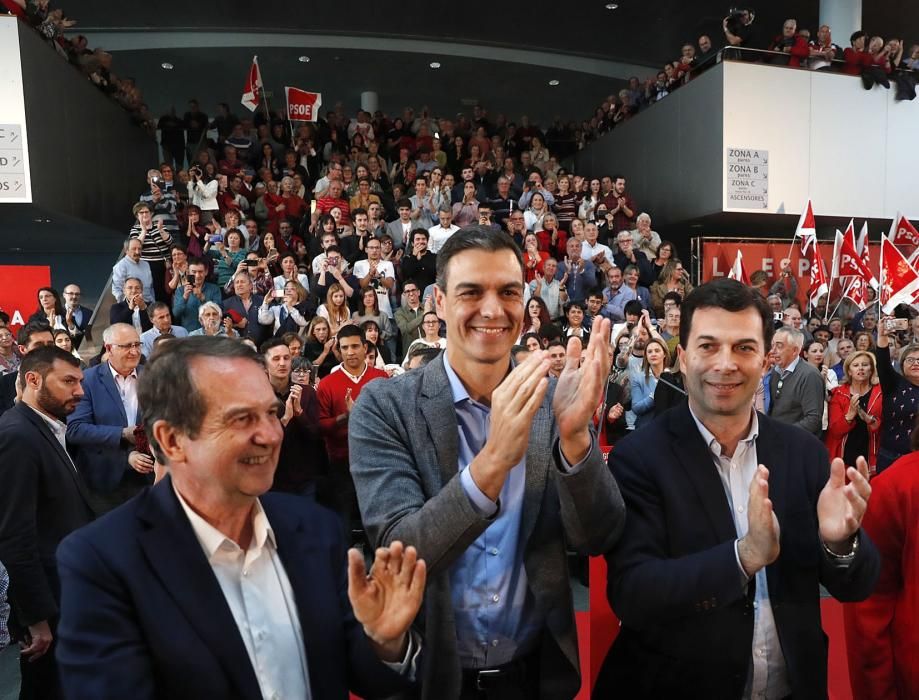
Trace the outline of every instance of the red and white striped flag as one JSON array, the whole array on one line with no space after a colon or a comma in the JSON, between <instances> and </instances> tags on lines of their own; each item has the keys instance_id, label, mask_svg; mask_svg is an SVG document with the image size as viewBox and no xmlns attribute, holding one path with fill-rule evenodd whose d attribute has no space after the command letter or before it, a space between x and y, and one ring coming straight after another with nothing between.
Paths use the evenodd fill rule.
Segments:
<instances>
[{"instance_id":1,"label":"red and white striped flag","mask_svg":"<svg viewBox=\"0 0 919 700\"><path fill-rule=\"evenodd\" d=\"M735 260L727 276L729 278L740 282L745 285L750 286L750 281L744 266L742 258L742 252L738 248Z\"/></svg>"},{"instance_id":2,"label":"red and white striped flag","mask_svg":"<svg viewBox=\"0 0 919 700\"><path fill-rule=\"evenodd\" d=\"M856 251L861 256L864 268L870 273L870 277L866 280L874 290L879 290L879 283L871 270L870 261L870 247L868 244L868 226L866 220L862 227L858 238L856 242Z\"/></svg>"},{"instance_id":3,"label":"red and white striped flag","mask_svg":"<svg viewBox=\"0 0 919 700\"><path fill-rule=\"evenodd\" d=\"M849 279L851 280L844 290L843 297L850 299L860 310L864 310L867 306L867 282L861 277L857 276Z\"/></svg>"},{"instance_id":4,"label":"red and white striped flag","mask_svg":"<svg viewBox=\"0 0 919 700\"><path fill-rule=\"evenodd\" d=\"M857 276L862 278L873 286L877 284L871 271L864 262L863 257L858 254L854 233L854 224L851 220L842 239L839 252L837 272L840 277L846 277Z\"/></svg>"},{"instance_id":5,"label":"red and white striped flag","mask_svg":"<svg viewBox=\"0 0 919 700\"><path fill-rule=\"evenodd\" d=\"M817 241L814 239L811 251L810 289L808 295L810 307L816 307L820 297L828 293L829 288L825 266L822 257L819 252Z\"/></svg>"},{"instance_id":6,"label":"red and white striped flag","mask_svg":"<svg viewBox=\"0 0 919 700\"><path fill-rule=\"evenodd\" d=\"M260 104L263 85L257 58L255 55L249 71L241 99L241 103L251 111L255 111Z\"/></svg>"},{"instance_id":7,"label":"red and white striped flag","mask_svg":"<svg viewBox=\"0 0 919 700\"><path fill-rule=\"evenodd\" d=\"M889 233L889 237L893 245L906 245L919 246L919 232L906 217L902 215L898 212L896 217L893 221Z\"/></svg>"},{"instance_id":8,"label":"red and white striped flag","mask_svg":"<svg viewBox=\"0 0 919 700\"><path fill-rule=\"evenodd\" d=\"M801 251L802 255L806 255L811 244L816 245L816 237L815 220L811 200L808 199L805 209L802 213L796 228L795 234L795 238L801 238Z\"/></svg>"},{"instance_id":9,"label":"red and white striped flag","mask_svg":"<svg viewBox=\"0 0 919 700\"><path fill-rule=\"evenodd\" d=\"M913 304L919 299L919 275L891 241L886 237L882 239L880 299L883 313L892 314L896 306L902 303Z\"/></svg>"}]
</instances>

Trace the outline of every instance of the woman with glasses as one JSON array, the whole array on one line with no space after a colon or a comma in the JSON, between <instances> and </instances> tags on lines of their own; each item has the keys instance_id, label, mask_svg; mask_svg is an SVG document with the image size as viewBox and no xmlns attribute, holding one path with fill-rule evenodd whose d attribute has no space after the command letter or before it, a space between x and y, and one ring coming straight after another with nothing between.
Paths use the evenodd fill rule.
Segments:
<instances>
[{"instance_id":1,"label":"woman with glasses","mask_svg":"<svg viewBox=\"0 0 919 700\"><path fill-rule=\"evenodd\" d=\"M878 337L876 353L878 378L884 395L882 427L877 462L877 472L881 472L895 460L911 451L910 440L910 432L915 424L919 399L919 344L908 344L899 354L900 373L894 368L891 361L890 338L897 331L887 330L886 316L878 326Z\"/></svg>"},{"instance_id":2,"label":"woman with glasses","mask_svg":"<svg viewBox=\"0 0 919 700\"><path fill-rule=\"evenodd\" d=\"M415 340L408 346L402 365L403 368L407 369L411 355L413 349L417 347L430 347L443 349L446 348L447 339L440 337L440 320L435 312L429 311L424 314L422 324L423 337Z\"/></svg>"},{"instance_id":3,"label":"woman with glasses","mask_svg":"<svg viewBox=\"0 0 919 700\"><path fill-rule=\"evenodd\" d=\"M876 358L870 351L855 351L848 356L843 365L843 378L838 386L832 391L829 403L828 418L825 441L831 459L842 458L846 465L854 466L859 455L867 460L870 474L876 473L878 452L883 418L883 400Z\"/></svg>"}]
</instances>

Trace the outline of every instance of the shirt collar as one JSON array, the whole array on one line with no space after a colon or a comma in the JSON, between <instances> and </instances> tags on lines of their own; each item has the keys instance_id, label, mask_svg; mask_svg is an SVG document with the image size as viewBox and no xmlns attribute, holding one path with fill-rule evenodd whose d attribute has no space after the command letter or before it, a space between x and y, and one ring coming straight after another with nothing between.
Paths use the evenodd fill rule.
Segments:
<instances>
[{"instance_id":1,"label":"shirt collar","mask_svg":"<svg viewBox=\"0 0 919 700\"><path fill-rule=\"evenodd\" d=\"M120 380L126 378L121 376L109 362L108 365L113 377L116 382ZM127 376L137 379L137 373L136 368Z\"/></svg>"},{"instance_id":2,"label":"shirt collar","mask_svg":"<svg viewBox=\"0 0 919 700\"><path fill-rule=\"evenodd\" d=\"M172 488L181 505L206 556L210 560L226 541L234 547L239 548L236 543L209 523L192 509L172 483ZM249 549L257 549L262 547L270 540L272 547L277 548L275 536L260 501L256 498L251 517L253 530L253 536Z\"/></svg>"},{"instance_id":3,"label":"shirt collar","mask_svg":"<svg viewBox=\"0 0 919 700\"><path fill-rule=\"evenodd\" d=\"M66 432L66 425L62 422L56 419L50 417L41 411L32 406L27 403L23 402L26 405L45 421L55 437L61 441L65 438Z\"/></svg>"},{"instance_id":4,"label":"shirt collar","mask_svg":"<svg viewBox=\"0 0 919 700\"><path fill-rule=\"evenodd\" d=\"M785 373L790 373L794 371L797 366L799 361L801 360L800 356L796 356L788 366L784 368L780 366L776 366L779 371L779 375L781 376Z\"/></svg>"},{"instance_id":5,"label":"shirt collar","mask_svg":"<svg viewBox=\"0 0 919 700\"><path fill-rule=\"evenodd\" d=\"M350 379L355 383L359 383L367 371L369 367L369 363L365 362L365 366L359 375L356 376L352 375L345 367L343 362L339 366L342 372Z\"/></svg>"},{"instance_id":6,"label":"shirt collar","mask_svg":"<svg viewBox=\"0 0 919 700\"><path fill-rule=\"evenodd\" d=\"M705 426L696 415L690 404L689 408L691 415L710 452L716 457L720 457L722 451L720 442L717 439ZM751 407L752 418L749 431L745 437L740 440L740 443L751 443L757 439L759 426L757 413Z\"/></svg>"}]
</instances>

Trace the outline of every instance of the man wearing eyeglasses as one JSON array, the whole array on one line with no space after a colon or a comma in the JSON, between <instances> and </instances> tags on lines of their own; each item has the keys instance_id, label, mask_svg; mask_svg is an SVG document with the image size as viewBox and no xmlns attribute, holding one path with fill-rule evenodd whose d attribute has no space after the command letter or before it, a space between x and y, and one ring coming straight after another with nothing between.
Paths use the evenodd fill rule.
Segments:
<instances>
[{"instance_id":1,"label":"man wearing eyeglasses","mask_svg":"<svg viewBox=\"0 0 919 700\"><path fill-rule=\"evenodd\" d=\"M819 372L811 365L801 359L800 354L804 339L802 331L788 327L783 327L775 332L771 348L771 353L774 364L772 371L768 378L769 404L769 414L773 419L797 426L815 435L819 435L822 428L822 420L826 396L824 381Z\"/></svg>"},{"instance_id":2,"label":"man wearing eyeglasses","mask_svg":"<svg viewBox=\"0 0 919 700\"><path fill-rule=\"evenodd\" d=\"M136 329L128 324L114 324L103 332L103 342L109 360L85 371L82 383L84 393L76 409L68 418L67 439L69 445L77 448L76 465L90 488L92 505L98 514L109 511L128 500L145 486L153 484L153 457L138 448L137 427L141 415L137 397L137 385L142 345Z\"/></svg>"}]
</instances>

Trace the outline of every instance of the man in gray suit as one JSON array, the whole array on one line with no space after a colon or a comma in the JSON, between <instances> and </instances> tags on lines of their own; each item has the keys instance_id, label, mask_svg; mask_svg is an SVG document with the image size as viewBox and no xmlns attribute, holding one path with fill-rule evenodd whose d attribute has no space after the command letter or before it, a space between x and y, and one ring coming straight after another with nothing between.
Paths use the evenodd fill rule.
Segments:
<instances>
[{"instance_id":1,"label":"man in gray suit","mask_svg":"<svg viewBox=\"0 0 919 700\"><path fill-rule=\"evenodd\" d=\"M822 429L822 421L826 399L825 382L819 371L800 356L804 340L803 332L791 327L782 327L775 332L772 344L772 353L774 364L769 380L770 404L769 415L776 420L797 426L815 435L819 435Z\"/></svg>"},{"instance_id":2,"label":"man in gray suit","mask_svg":"<svg viewBox=\"0 0 919 700\"><path fill-rule=\"evenodd\" d=\"M387 382L373 383L364 388L349 421L350 464L368 537L373 546L384 546L396 538L413 545L429 565L429 579L423 624L428 651L422 677L423 698L572 698L580 687L578 651L565 548L596 555L612 548L624 525L624 505L617 486L607 469L590 426L609 368L609 320L597 319L586 350L577 338L570 341L565 368L558 380L547 378L548 358L539 350L515 367L509 355L524 323L523 256L507 234L473 226L451 235L438 256L435 298L438 315L447 323L447 351L422 369Z\"/></svg>"}]
</instances>

